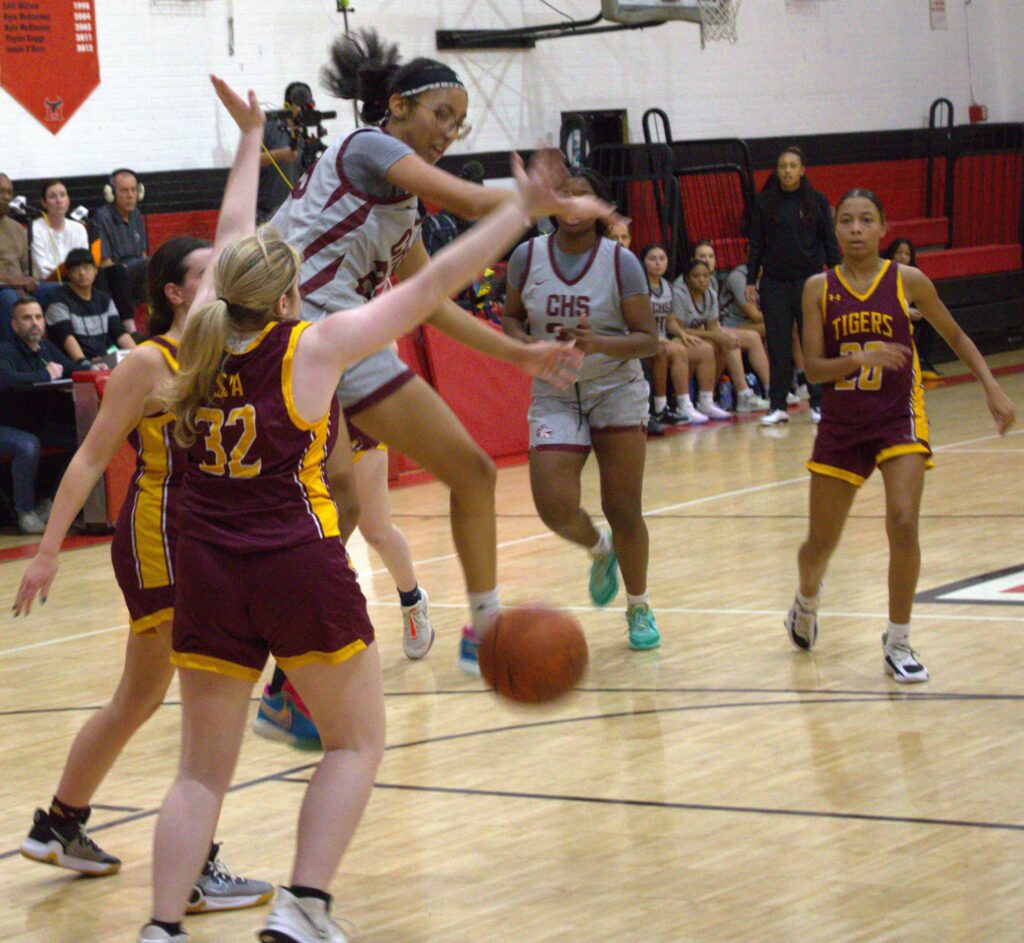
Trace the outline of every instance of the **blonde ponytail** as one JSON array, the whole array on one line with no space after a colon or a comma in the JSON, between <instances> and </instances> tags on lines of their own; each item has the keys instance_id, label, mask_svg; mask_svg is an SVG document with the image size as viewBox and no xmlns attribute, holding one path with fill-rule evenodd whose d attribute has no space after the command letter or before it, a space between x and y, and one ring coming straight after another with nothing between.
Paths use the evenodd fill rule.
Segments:
<instances>
[{"instance_id":1,"label":"blonde ponytail","mask_svg":"<svg viewBox=\"0 0 1024 943\"><path fill-rule=\"evenodd\" d=\"M269 322L279 317L276 311L278 301L291 292L297 282L300 262L299 254L282 239L272 226L262 226L254 235L237 240L223 250L216 262L213 281L218 298L189 314L178 353L179 370L163 397L167 410L176 417L175 439L184 448L190 447L196 438L196 418L199 409L212 403L232 335L260 330Z\"/></svg>"}]
</instances>

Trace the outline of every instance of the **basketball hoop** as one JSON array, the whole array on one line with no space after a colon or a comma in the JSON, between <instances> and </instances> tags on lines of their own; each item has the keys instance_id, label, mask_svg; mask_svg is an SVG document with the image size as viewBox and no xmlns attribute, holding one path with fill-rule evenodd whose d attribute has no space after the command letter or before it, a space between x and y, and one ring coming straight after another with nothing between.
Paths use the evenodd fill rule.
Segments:
<instances>
[{"instance_id":1,"label":"basketball hoop","mask_svg":"<svg viewBox=\"0 0 1024 943\"><path fill-rule=\"evenodd\" d=\"M736 27L738 12L742 0L696 0L701 16L701 44L702 48L709 42L727 41L734 44L738 39Z\"/></svg>"}]
</instances>

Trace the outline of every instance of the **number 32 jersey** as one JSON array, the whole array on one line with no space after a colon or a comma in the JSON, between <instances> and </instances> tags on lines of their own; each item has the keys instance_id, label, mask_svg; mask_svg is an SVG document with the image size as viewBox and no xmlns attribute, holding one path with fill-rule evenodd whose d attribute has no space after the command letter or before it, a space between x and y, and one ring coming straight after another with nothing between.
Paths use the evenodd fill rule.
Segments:
<instances>
[{"instance_id":1,"label":"number 32 jersey","mask_svg":"<svg viewBox=\"0 0 1024 943\"><path fill-rule=\"evenodd\" d=\"M335 398L328 413L315 422L307 422L297 413L292 395L294 354L301 333L310 326L307 322L272 322L240 352L228 352L211 402L198 411L196 440L188 452L189 463L183 481L179 527L181 534L240 553L278 550L339 535L338 514L326 480L325 462L337 439L339 411Z\"/></svg>"},{"instance_id":2,"label":"number 32 jersey","mask_svg":"<svg viewBox=\"0 0 1024 943\"><path fill-rule=\"evenodd\" d=\"M927 441L928 433L919 363L913 340L909 311L898 264L886 262L874 283L864 295L854 291L837 268L828 270L821 300L824 335L824 354L827 359L846 356L889 343L904 345L914 351L911 360L901 369L864 368L848 379L822 385L822 421L859 429L905 422L910 437Z\"/></svg>"}]
</instances>

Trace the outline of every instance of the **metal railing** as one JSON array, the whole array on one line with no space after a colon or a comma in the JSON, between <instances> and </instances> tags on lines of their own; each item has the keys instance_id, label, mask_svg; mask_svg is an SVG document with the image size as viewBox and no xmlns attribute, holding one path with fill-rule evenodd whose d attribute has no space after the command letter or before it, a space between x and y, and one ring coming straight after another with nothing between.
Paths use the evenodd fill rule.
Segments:
<instances>
[{"instance_id":1,"label":"metal railing","mask_svg":"<svg viewBox=\"0 0 1024 943\"><path fill-rule=\"evenodd\" d=\"M947 98L938 98L932 104L929 111L929 126L926 147L926 174L925 217L932 217L934 206L935 172L936 159L943 161L944 179L944 207L950 203L950 189L952 185L950 166L952 142L955 123L955 112L953 103ZM941 109L945 109L946 121L944 126L938 127L938 116Z\"/></svg>"}]
</instances>

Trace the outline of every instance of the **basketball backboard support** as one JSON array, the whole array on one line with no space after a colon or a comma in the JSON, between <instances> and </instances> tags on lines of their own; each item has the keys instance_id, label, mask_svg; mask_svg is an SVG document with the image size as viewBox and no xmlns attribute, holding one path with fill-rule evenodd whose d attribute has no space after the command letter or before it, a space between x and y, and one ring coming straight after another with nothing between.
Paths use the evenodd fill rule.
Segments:
<instances>
[{"instance_id":1,"label":"basketball backboard support","mask_svg":"<svg viewBox=\"0 0 1024 943\"><path fill-rule=\"evenodd\" d=\"M627 24L662 22L670 20L681 20L698 23L702 22L702 12L697 0L602 0L602 16L609 21Z\"/></svg>"}]
</instances>

